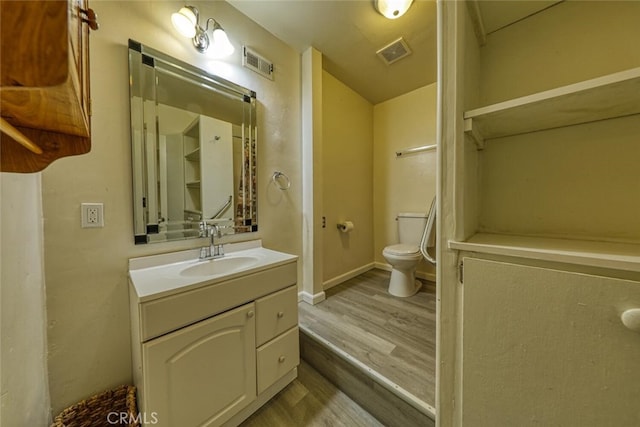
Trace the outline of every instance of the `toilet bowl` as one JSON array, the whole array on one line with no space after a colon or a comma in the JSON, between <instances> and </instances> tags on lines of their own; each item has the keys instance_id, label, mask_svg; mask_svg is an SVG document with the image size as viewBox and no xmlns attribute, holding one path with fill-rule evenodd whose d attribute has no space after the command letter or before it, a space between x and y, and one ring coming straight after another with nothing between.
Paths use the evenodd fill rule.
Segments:
<instances>
[{"instance_id":1,"label":"toilet bowl","mask_svg":"<svg viewBox=\"0 0 640 427\"><path fill-rule=\"evenodd\" d=\"M383 256L392 268L388 291L392 295L400 297L408 297L414 295L420 288L422 284L415 277L415 272L418 264L423 258L419 248L419 244L426 222L426 215L419 213L400 213L397 218L398 224L398 232L400 243L386 246L383 251Z\"/></svg>"},{"instance_id":2,"label":"toilet bowl","mask_svg":"<svg viewBox=\"0 0 640 427\"><path fill-rule=\"evenodd\" d=\"M416 268L422 257L417 246L402 244L387 246L383 251L383 255L387 262L392 266L392 270L388 290L390 294L400 297L406 297L414 295L421 288L421 283L415 277Z\"/></svg>"}]
</instances>

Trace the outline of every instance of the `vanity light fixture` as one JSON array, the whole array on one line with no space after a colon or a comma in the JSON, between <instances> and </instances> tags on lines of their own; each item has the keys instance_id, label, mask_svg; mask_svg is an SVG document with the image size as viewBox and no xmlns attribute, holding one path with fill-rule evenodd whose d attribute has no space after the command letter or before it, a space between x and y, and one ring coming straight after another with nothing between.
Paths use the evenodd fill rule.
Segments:
<instances>
[{"instance_id":1,"label":"vanity light fixture","mask_svg":"<svg viewBox=\"0 0 640 427\"><path fill-rule=\"evenodd\" d=\"M414 0L374 0L374 4L377 11L384 16L389 19L394 19L398 18L404 14L410 7Z\"/></svg>"},{"instance_id":2,"label":"vanity light fixture","mask_svg":"<svg viewBox=\"0 0 640 427\"><path fill-rule=\"evenodd\" d=\"M196 7L186 5L178 11L172 14L171 18L173 25L180 34L188 38L192 38L193 45L200 53L204 53L211 47L211 55L218 58L226 57L232 54L235 50L222 26L213 18L207 19L204 30L199 24L199 12ZM213 42L211 43L207 33L210 23L212 23L212 32Z\"/></svg>"}]
</instances>

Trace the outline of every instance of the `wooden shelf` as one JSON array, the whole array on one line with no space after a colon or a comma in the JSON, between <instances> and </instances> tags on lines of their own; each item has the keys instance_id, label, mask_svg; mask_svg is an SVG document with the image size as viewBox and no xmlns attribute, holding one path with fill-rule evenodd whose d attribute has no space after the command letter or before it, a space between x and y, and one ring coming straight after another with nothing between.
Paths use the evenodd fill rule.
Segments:
<instances>
[{"instance_id":1,"label":"wooden shelf","mask_svg":"<svg viewBox=\"0 0 640 427\"><path fill-rule=\"evenodd\" d=\"M640 244L604 242L550 238L482 233L478 233L466 241L449 241L448 248L457 250L540 260L629 271L640 272Z\"/></svg>"},{"instance_id":2,"label":"wooden shelf","mask_svg":"<svg viewBox=\"0 0 640 427\"><path fill-rule=\"evenodd\" d=\"M640 67L639 67L531 95L464 112L465 130L475 139L479 146L487 139L507 136L573 125L631 115L640 114Z\"/></svg>"},{"instance_id":3,"label":"wooden shelf","mask_svg":"<svg viewBox=\"0 0 640 427\"><path fill-rule=\"evenodd\" d=\"M185 186L188 188L196 189L200 189L201 185L201 181L190 181L185 183Z\"/></svg>"}]
</instances>

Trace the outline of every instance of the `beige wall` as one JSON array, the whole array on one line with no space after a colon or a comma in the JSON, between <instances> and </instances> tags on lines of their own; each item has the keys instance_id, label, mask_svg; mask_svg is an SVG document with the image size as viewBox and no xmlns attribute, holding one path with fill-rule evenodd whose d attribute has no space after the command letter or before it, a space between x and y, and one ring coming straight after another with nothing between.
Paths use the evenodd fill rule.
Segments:
<instances>
[{"instance_id":1,"label":"beige wall","mask_svg":"<svg viewBox=\"0 0 640 427\"><path fill-rule=\"evenodd\" d=\"M640 241L640 198L632 196L640 193L637 163L640 153L637 137L640 131L638 116L624 118L488 141L480 156L482 165L480 185L480 194L483 201L480 207L479 226L481 231L595 239ZM640 26L636 23L640 12L640 2L576 2L568 1L490 35L482 50L480 90L484 102L494 102L581 81L640 66L640 50L630 40L640 40Z\"/></svg>"},{"instance_id":2,"label":"beige wall","mask_svg":"<svg viewBox=\"0 0 640 427\"><path fill-rule=\"evenodd\" d=\"M262 238L266 247L299 255L301 250L300 125L300 60L298 54L224 2L194 2L204 17L214 16L225 28L237 52L225 61L211 61L193 49L189 40L179 37L170 25L170 14L182 6L183 2L107 1L94 0L91 5L100 18L100 30L91 34L91 72L93 107L92 151L86 155L58 160L43 172L43 192L49 352L49 375L52 405L55 412L91 394L121 383L131 382L127 277L127 260L131 257L201 246L203 242L191 241L137 246L133 245L130 156L127 39L131 38L257 91L259 139L258 163L259 232L240 236L234 239ZM241 66L241 47L244 43L275 63L275 81L270 81ZM80 229L80 206L81 202L103 202L105 209L105 227L100 229ZM285 172L291 179L291 190L279 191L269 180L274 170Z\"/></svg>"},{"instance_id":3,"label":"beige wall","mask_svg":"<svg viewBox=\"0 0 640 427\"><path fill-rule=\"evenodd\" d=\"M429 208L436 191L436 150L423 152L396 158L395 152L399 150L436 143L436 84L431 84L374 106L374 176L373 183L374 195L373 199L374 219L374 254L376 262L386 264L381 252L386 245L398 243L396 216L399 212L427 212ZM417 270L431 272L433 268L424 261Z\"/></svg>"},{"instance_id":4,"label":"beige wall","mask_svg":"<svg viewBox=\"0 0 640 427\"><path fill-rule=\"evenodd\" d=\"M323 283L370 265L373 261L373 111L373 107L368 101L324 70L322 84L322 175L323 215L326 219L326 227L323 231ZM354 222L355 228L351 233L342 233L336 228L337 223L348 220Z\"/></svg>"},{"instance_id":5,"label":"beige wall","mask_svg":"<svg viewBox=\"0 0 640 427\"><path fill-rule=\"evenodd\" d=\"M488 36L486 45L482 47L481 69L480 104L485 105L565 85L635 67L640 63L640 49L632 42L640 36L638 21L640 3L635 1L566 1L514 25L509 26Z\"/></svg>"},{"instance_id":6,"label":"beige wall","mask_svg":"<svg viewBox=\"0 0 640 427\"><path fill-rule=\"evenodd\" d=\"M0 173L0 193L2 201L0 212L0 256L2 263L0 269L0 358L1 362L0 373L1 399L0 426L39 426L48 425L50 418L50 408L46 361L46 325L41 187L41 174L16 174Z\"/></svg>"}]
</instances>

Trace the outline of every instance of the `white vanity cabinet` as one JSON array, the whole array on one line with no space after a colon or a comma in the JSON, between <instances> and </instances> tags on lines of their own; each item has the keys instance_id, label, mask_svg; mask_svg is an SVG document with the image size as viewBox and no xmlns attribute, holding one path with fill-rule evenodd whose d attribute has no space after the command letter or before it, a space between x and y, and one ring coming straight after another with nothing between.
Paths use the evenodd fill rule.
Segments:
<instances>
[{"instance_id":1,"label":"white vanity cabinet","mask_svg":"<svg viewBox=\"0 0 640 427\"><path fill-rule=\"evenodd\" d=\"M296 377L299 358L297 299L297 272L296 257L259 248L270 255L276 254L277 261L220 277L196 279L193 284L180 279L180 263L130 272L130 300L134 373L134 381L138 389L138 409L148 419L157 420L156 426L175 427L237 425L266 402ZM179 287L167 290L168 278L174 274ZM158 296L146 293L157 276Z\"/></svg>"}]
</instances>

